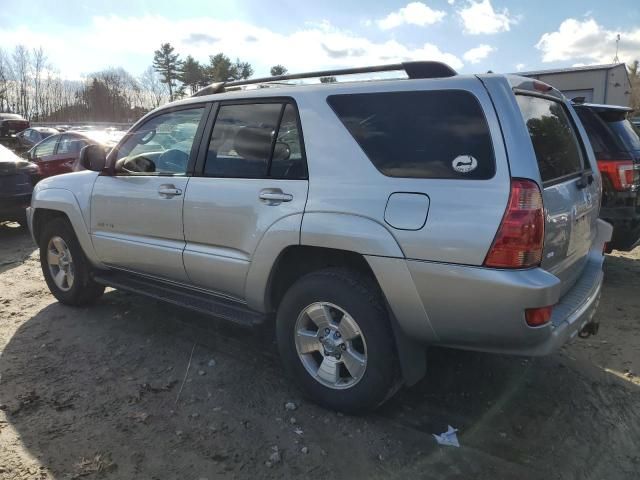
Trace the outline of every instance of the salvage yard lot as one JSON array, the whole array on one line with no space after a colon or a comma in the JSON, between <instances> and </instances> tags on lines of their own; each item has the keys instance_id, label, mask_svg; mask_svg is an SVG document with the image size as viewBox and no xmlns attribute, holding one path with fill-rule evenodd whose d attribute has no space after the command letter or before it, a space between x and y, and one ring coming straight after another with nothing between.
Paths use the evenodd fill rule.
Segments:
<instances>
[{"instance_id":1,"label":"salvage yard lot","mask_svg":"<svg viewBox=\"0 0 640 480\"><path fill-rule=\"evenodd\" d=\"M429 373L418 385L404 390L375 414L364 417L347 417L320 408L303 399L281 372L271 330L247 331L142 297L111 290L93 307L76 309L59 305L48 292L40 272L38 256L26 231L2 224L0 236L0 479L106 478L111 479L319 478L532 479L631 479L640 476L640 382L633 372L640 373L640 248L628 254L615 253L607 257L603 293L597 317L601 324L599 335L573 343L549 358L529 359L436 349L429 352ZM449 424L458 429L461 448L438 446L431 434L444 432ZM295 403L295 411L284 407L289 401Z\"/></svg>"}]
</instances>

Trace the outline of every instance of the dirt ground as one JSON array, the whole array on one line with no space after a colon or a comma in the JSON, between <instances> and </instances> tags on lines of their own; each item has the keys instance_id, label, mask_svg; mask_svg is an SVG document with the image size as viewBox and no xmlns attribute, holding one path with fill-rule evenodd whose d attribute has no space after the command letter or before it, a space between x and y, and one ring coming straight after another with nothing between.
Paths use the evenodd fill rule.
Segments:
<instances>
[{"instance_id":1,"label":"dirt ground","mask_svg":"<svg viewBox=\"0 0 640 480\"><path fill-rule=\"evenodd\" d=\"M109 290L96 306L78 309L62 306L48 293L40 271L38 256L25 230L0 224L0 479L192 479L243 478L546 479L640 479L640 381L632 372L640 373L640 251L608 255L604 290L598 314L601 326L599 335L575 342L549 358L529 359L437 349L429 350L429 374L417 386L403 390L377 413L364 417L345 417L310 404L284 377L275 352L272 330L248 331L141 297ZM439 446L431 434L444 432L449 424L458 429L460 448ZM286 402L294 402L296 410L285 409Z\"/></svg>"}]
</instances>

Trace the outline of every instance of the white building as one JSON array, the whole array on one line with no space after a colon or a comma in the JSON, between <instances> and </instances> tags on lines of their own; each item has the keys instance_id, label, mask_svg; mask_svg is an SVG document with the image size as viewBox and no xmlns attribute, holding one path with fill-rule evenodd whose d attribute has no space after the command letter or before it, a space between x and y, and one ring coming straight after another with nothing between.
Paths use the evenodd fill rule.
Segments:
<instances>
[{"instance_id":1,"label":"white building","mask_svg":"<svg viewBox=\"0 0 640 480\"><path fill-rule=\"evenodd\" d=\"M516 74L537 79L551 85L562 92L569 98L584 97L586 102L593 103L629 106L631 102L631 85L625 63L613 64L599 65L561 69L520 72Z\"/></svg>"}]
</instances>

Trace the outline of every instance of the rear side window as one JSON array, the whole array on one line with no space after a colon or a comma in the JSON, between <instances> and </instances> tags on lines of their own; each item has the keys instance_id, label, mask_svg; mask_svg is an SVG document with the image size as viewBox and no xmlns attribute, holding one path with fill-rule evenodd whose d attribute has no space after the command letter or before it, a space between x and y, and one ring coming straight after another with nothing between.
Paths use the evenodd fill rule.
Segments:
<instances>
[{"instance_id":1,"label":"rear side window","mask_svg":"<svg viewBox=\"0 0 640 480\"><path fill-rule=\"evenodd\" d=\"M395 177L457 179L490 179L495 173L494 154L488 124L478 100L471 93L457 90L423 91L338 95L328 97L328 103L374 165L385 175Z\"/></svg>"},{"instance_id":2,"label":"rear side window","mask_svg":"<svg viewBox=\"0 0 640 480\"><path fill-rule=\"evenodd\" d=\"M543 182L554 181L580 172L583 168L582 158L579 144L572 125L564 106L560 102L538 97L523 95L516 95L517 100L534 148L541 177Z\"/></svg>"},{"instance_id":3,"label":"rear side window","mask_svg":"<svg viewBox=\"0 0 640 480\"><path fill-rule=\"evenodd\" d=\"M209 144L204 170L204 176L239 178L262 178L267 177L283 179L306 179L306 164L303 157L301 140L298 125L296 108L291 103L260 103L254 104L222 105L219 109Z\"/></svg>"}]
</instances>

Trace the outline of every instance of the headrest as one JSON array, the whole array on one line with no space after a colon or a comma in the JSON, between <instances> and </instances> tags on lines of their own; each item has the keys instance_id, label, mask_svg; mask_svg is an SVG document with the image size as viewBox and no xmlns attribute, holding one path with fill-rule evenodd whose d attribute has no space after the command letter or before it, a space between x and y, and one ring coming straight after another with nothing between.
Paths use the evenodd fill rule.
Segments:
<instances>
[{"instance_id":1,"label":"headrest","mask_svg":"<svg viewBox=\"0 0 640 480\"><path fill-rule=\"evenodd\" d=\"M234 148L238 155L246 159L259 160L268 160L271 152L271 135L272 133L270 129L254 127L243 127L237 134L234 140Z\"/></svg>"}]
</instances>

